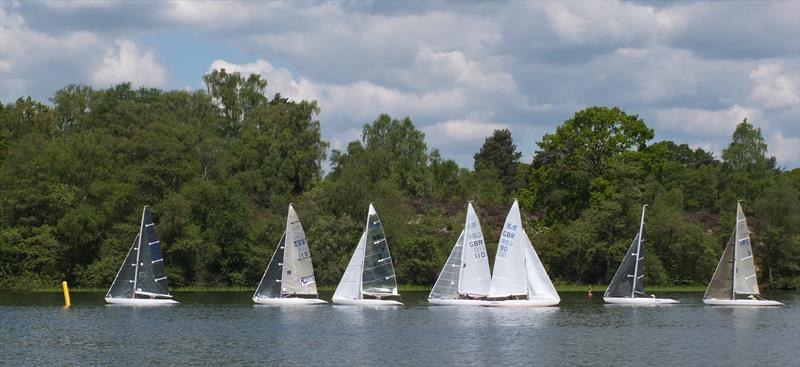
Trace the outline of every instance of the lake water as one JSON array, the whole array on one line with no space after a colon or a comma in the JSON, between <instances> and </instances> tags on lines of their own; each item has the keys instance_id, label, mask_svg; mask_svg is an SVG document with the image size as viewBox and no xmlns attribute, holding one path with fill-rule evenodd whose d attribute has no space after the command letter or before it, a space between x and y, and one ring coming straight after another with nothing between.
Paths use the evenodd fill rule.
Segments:
<instances>
[{"instance_id":1,"label":"lake water","mask_svg":"<svg viewBox=\"0 0 800 367\"><path fill-rule=\"evenodd\" d=\"M682 301L682 305L649 307L603 305L600 293L589 299L583 293L563 293L560 307L538 308L428 307L423 292L404 292L403 299L408 306L393 308L366 308L347 306L268 307L252 305L250 293L236 292L197 293L177 292L174 297L183 303L176 306L142 308L104 305L102 293L72 293L73 307L64 310L59 293L0 293L0 365L120 365L124 364L187 365L397 365L479 365L610 366L674 365L737 366L800 366L800 293L771 293L768 297L787 303L787 307L763 308L719 308L702 305L702 293L659 294ZM323 298L330 299L331 293L322 293Z\"/></svg>"}]
</instances>

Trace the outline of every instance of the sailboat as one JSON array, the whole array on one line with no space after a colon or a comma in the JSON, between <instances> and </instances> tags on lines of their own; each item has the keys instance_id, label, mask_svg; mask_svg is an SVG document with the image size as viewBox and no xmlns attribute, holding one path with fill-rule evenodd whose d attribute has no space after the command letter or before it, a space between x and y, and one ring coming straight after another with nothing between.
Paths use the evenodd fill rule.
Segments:
<instances>
[{"instance_id":1,"label":"sailboat","mask_svg":"<svg viewBox=\"0 0 800 367\"><path fill-rule=\"evenodd\" d=\"M512 306L527 307L556 305L560 302L560 298L547 274L545 269L534 249L530 240L523 228L517 200L515 200L505 220L495 259L494 272L492 276L488 297L496 300L486 301L481 305L507 307Z\"/></svg>"},{"instance_id":2,"label":"sailboat","mask_svg":"<svg viewBox=\"0 0 800 367\"><path fill-rule=\"evenodd\" d=\"M366 225L352 257L332 298L333 303L345 305L389 306L402 305L399 301L381 299L384 297L399 296L396 281L392 260L381 222L372 204L370 202Z\"/></svg>"},{"instance_id":3,"label":"sailboat","mask_svg":"<svg viewBox=\"0 0 800 367\"><path fill-rule=\"evenodd\" d=\"M710 305L733 306L779 306L784 304L776 301L761 299L757 279L748 226L740 202L737 202L737 212L735 228L723 252L722 256L704 296L704 303ZM747 298L736 298L739 296L747 296Z\"/></svg>"},{"instance_id":4,"label":"sailboat","mask_svg":"<svg viewBox=\"0 0 800 367\"><path fill-rule=\"evenodd\" d=\"M491 279L490 271L486 249L482 232L478 218L470 201L468 204L465 225L446 262L428 298L429 303L437 305L479 305L483 302L480 298L488 296Z\"/></svg>"},{"instance_id":5,"label":"sailboat","mask_svg":"<svg viewBox=\"0 0 800 367\"><path fill-rule=\"evenodd\" d=\"M168 285L163 258L160 249L160 244L155 232L155 227L149 212L149 208L145 205L143 212L139 231L123 263L105 297L105 301L110 304L137 305L154 305L177 304L168 291Z\"/></svg>"},{"instance_id":6,"label":"sailboat","mask_svg":"<svg viewBox=\"0 0 800 367\"><path fill-rule=\"evenodd\" d=\"M608 303L618 304L641 305L670 304L680 303L672 299L661 299L653 297L635 297L638 295L645 295L643 284L644 256L645 251L642 244L644 225L644 216L647 205L643 205L639 230L617 271L603 296L603 300Z\"/></svg>"},{"instance_id":7,"label":"sailboat","mask_svg":"<svg viewBox=\"0 0 800 367\"><path fill-rule=\"evenodd\" d=\"M327 302L317 298L318 294L315 281L311 256L307 240L300 221L291 203L288 210L286 227L267 268L252 298L255 303L273 305L290 305L323 304Z\"/></svg>"}]
</instances>

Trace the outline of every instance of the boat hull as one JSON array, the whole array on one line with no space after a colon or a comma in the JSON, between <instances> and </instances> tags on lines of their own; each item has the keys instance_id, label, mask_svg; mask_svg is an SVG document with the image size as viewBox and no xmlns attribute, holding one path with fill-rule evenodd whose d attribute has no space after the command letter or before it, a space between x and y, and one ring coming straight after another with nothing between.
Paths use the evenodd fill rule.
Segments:
<instances>
[{"instance_id":1,"label":"boat hull","mask_svg":"<svg viewBox=\"0 0 800 367\"><path fill-rule=\"evenodd\" d=\"M432 305L449 306L479 306L486 302L485 300L460 299L428 299L428 303Z\"/></svg>"},{"instance_id":2,"label":"boat hull","mask_svg":"<svg viewBox=\"0 0 800 367\"><path fill-rule=\"evenodd\" d=\"M254 303L264 305L273 305L277 306L288 305L310 305L327 304L327 302L323 300L319 299L303 298L292 297L286 298L265 298L253 297L252 299Z\"/></svg>"},{"instance_id":3,"label":"boat hull","mask_svg":"<svg viewBox=\"0 0 800 367\"><path fill-rule=\"evenodd\" d=\"M778 301L766 300L739 299L736 300L724 299L705 299L703 300L706 305L717 306L783 306L784 304Z\"/></svg>"},{"instance_id":4,"label":"boat hull","mask_svg":"<svg viewBox=\"0 0 800 367\"><path fill-rule=\"evenodd\" d=\"M180 304L176 301L171 299L154 299L132 298L109 298L104 299L109 304L119 305L140 306L152 306L171 305Z\"/></svg>"},{"instance_id":5,"label":"boat hull","mask_svg":"<svg viewBox=\"0 0 800 367\"><path fill-rule=\"evenodd\" d=\"M660 298L650 298L640 297L636 298L612 297L603 297L603 300L607 303L613 304L634 305L656 305L677 304L680 302L672 299Z\"/></svg>"},{"instance_id":6,"label":"boat hull","mask_svg":"<svg viewBox=\"0 0 800 367\"><path fill-rule=\"evenodd\" d=\"M513 300L491 301L484 301L479 305L489 307L541 307L552 306L557 305L560 301L560 299L535 299L533 300Z\"/></svg>"},{"instance_id":7,"label":"boat hull","mask_svg":"<svg viewBox=\"0 0 800 367\"><path fill-rule=\"evenodd\" d=\"M369 306L401 306L404 305L400 302L392 300L370 299L351 299L333 298L332 303L339 305Z\"/></svg>"}]
</instances>

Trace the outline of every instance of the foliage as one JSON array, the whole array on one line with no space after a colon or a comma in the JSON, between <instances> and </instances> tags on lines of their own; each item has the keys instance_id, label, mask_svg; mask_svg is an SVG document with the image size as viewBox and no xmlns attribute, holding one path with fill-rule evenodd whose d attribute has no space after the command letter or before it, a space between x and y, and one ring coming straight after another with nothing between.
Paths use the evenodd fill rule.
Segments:
<instances>
[{"instance_id":1,"label":"foliage","mask_svg":"<svg viewBox=\"0 0 800 367\"><path fill-rule=\"evenodd\" d=\"M205 91L166 91L146 88L134 89L128 82L100 90L74 84L56 92L48 105L25 97L0 107L0 266L0 289L46 288L65 278L78 287L107 288L134 239L143 205L150 205L164 252L171 284L177 287L255 287L283 232L288 202L294 202L309 240L319 286L330 289L338 282L364 227L367 204L374 203L384 224L400 284L432 285L463 226L466 202L472 200L481 220L491 260L512 197L520 199L524 224L550 276L560 283L607 284L637 231L643 203L649 203L645 219L646 272L648 284L706 285L733 226L735 202L741 199L749 217L761 286L784 288L800 288L800 169L782 171L769 156L761 132L745 121L738 126L720 161L705 151L668 141L650 143L654 133L641 118L616 108L590 107L578 112L541 141L532 160L521 160L509 130L495 130L475 155L474 170L460 167L426 145L424 133L407 117L399 120L383 114L363 127L361 137L342 150L331 150L329 174L321 172L329 145L322 140L316 102L264 96L267 81L221 70L204 75Z\"/></svg>"}]
</instances>

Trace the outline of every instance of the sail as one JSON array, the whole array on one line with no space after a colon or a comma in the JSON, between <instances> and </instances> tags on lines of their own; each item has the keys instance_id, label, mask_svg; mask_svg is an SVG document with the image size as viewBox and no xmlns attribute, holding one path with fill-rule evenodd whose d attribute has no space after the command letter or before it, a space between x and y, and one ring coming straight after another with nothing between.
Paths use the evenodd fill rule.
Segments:
<instances>
[{"instance_id":1,"label":"sail","mask_svg":"<svg viewBox=\"0 0 800 367\"><path fill-rule=\"evenodd\" d=\"M639 240L639 235L637 234L627 252L622 262L616 272L603 297L623 297L627 298L632 297L634 282L636 263L636 253ZM642 282L640 277L637 286L641 287ZM638 290L641 294L641 288Z\"/></svg>"},{"instance_id":2,"label":"sail","mask_svg":"<svg viewBox=\"0 0 800 367\"><path fill-rule=\"evenodd\" d=\"M736 262L735 267L735 293L748 295L753 294L759 294L759 290L757 280L753 254L750 241L749 231L744 213L739 202L737 203L736 232L736 247L734 253Z\"/></svg>"},{"instance_id":3,"label":"sail","mask_svg":"<svg viewBox=\"0 0 800 367\"><path fill-rule=\"evenodd\" d=\"M397 295L397 288L394 270L390 253L381 222L372 204L370 204L366 227L366 242L364 252L364 259L362 275L362 292L365 294L380 296Z\"/></svg>"},{"instance_id":4,"label":"sail","mask_svg":"<svg viewBox=\"0 0 800 367\"><path fill-rule=\"evenodd\" d=\"M133 298L134 290L134 275L136 271L136 260L139 240L139 235L137 234L133 243L130 248L128 253L112 284L107 293L106 298Z\"/></svg>"},{"instance_id":5,"label":"sail","mask_svg":"<svg viewBox=\"0 0 800 367\"><path fill-rule=\"evenodd\" d=\"M305 295L317 295L317 291L315 281L311 256L306 237L299 219L292 205L290 204L287 217L287 221L285 235L285 247L283 259L283 269L281 285L284 294Z\"/></svg>"},{"instance_id":6,"label":"sail","mask_svg":"<svg viewBox=\"0 0 800 367\"><path fill-rule=\"evenodd\" d=\"M465 232L462 231L447 260L439 275L439 276L429 295L428 299L457 299L459 295L459 281L461 276L463 243L464 243Z\"/></svg>"},{"instance_id":7,"label":"sail","mask_svg":"<svg viewBox=\"0 0 800 367\"><path fill-rule=\"evenodd\" d=\"M264 298L279 298L281 295L281 277L283 266L283 262L285 247L285 242L286 234L284 233L281 238L275 251L274 251L270 261L253 297Z\"/></svg>"},{"instance_id":8,"label":"sail","mask_svg":"<svg viewBox=\"0 0 800 367\"><path fill-rule=\"evenodd\" d=\"M515 295L527 295L528 291L526 278L525 265L524 242L521 238L521 219L517 201L515 200L513 205L507 216L499 242L495 260L495 266L491 281L489 293L489 297L496 298L505 297Z\"/></svg>"},{"instance_id":9,"label":"sail","mask_svg":"<svg viewBox=\"0 0 800 367\"><path fill-rule=\"evenodd\" d=\"M523 229L519 232L524 240L525 260L525 264L528 292L528 299L560 299L557 292L536 252L535 251L529 238Z\"/></svg>"},{"instance_id":10,"label":"sail","mask_svg":"<svg viewBox=\"0 0 800 367\"><path fill-rule=\"evenodd\" d=\"M489 294L489 288L491 284L491 277L487 253L480 223L471 203L468 203L464 234L465 242L464 250L461 255L462 262L460 278L458 285L458 292L463 295L480 296L485 296Z\"/></svg>"},{"instance_id":11,"label":"sail","mask_svg":"<svg viewBox=\"0 0 800 367\"><path fill-rule=\"evenodd\" d=\"M733 278L734 258L733 254L734 250L734 246L735 230L731 237L727 243L723 253L710 282L703 299L733 299Z\"/></svg>"},{"instance_id":12,"label":"sail","mask_svg":"<svg viewBox=\"0 0 800 367\"><path fill-rule=\"evenodd\" d=\"M366 245L367 232L363 232L358 244L338 285L333 296L333 299L359 299L363 298L361 294L361 281L364 256L364 252Z\"/></svg>"},{"instance_id":13,"label":"sail","mask_svg":"<svg viewBox=\"0 0 800 367\"><path fill-rule=\"evenodd\" d=\"M145 207L143 213L142 226L140 230L139 250L138 259L139 265L135 285L135 292L138 294L151 295L159 295L168 296L168 285L163 258L161 254L160 243L156 236L155 230L155 226L151 218L148 207Z\"/></svg>"}]
</instances>

